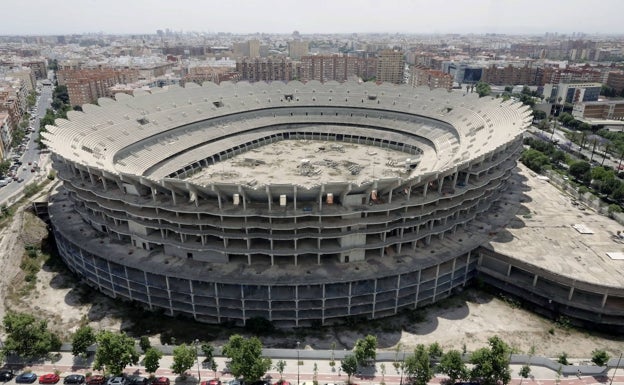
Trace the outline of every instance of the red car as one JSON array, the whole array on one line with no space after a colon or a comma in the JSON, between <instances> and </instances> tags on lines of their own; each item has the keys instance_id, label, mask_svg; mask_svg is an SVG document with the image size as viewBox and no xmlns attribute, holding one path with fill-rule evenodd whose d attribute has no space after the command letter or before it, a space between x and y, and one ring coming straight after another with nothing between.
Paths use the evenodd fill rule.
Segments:
<instances>
[{"instance_id":1,"label":"red car","mask_svg":"<svg viewBox=\"0 0 624 385\"><path fill-rule=\"evenodd\" d=\"M89 377L88 377L86 381L86 384L89 385L102 385L106 383L106 377L105 377L102 375L93 375Z\"/></svg>"},{"instance_id":2,"label":"red car","mask_svg":"<svg viewBox=\"0 0 624 385\"><path fill-rule=\"evenodd\" d=\"M43 375L39 377L39 383L42 384L56 384L60 379L59 375L58 375L54 373L49 373Z\"/></svg>"},{"instance_id":3,"label":"red car","mask_svg":"<svg viewBox=\"0 0 624 385\"><path fill-rule=\"evenodd\" d=\"M152 385L170 385L170 382L169 378L165 377L157 377L152 381Z\"/></svg>"},{"instance_id":4,"label":"red car","mask_svg":"<svg viewBox=\"0 0 624 385\"><path fill-rule=\"evenodd\" d=\"M211 379L213 380L203 381L202 380L201 385L221 385L221 381L217 379Z\"/></svg>"}]
</instances>

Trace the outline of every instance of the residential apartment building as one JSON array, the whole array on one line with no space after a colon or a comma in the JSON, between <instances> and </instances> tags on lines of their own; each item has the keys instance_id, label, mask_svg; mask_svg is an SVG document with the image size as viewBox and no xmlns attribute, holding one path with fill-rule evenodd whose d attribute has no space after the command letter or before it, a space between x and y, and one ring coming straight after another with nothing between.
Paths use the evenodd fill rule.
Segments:
<instances>
[{"instance_id":1,"label":"residential apartment building","mask_svg":"<svg viewBox=\"0 0 624 385\"><path fill-rule=\"evenodd\" d=\"M484 82L494 85L501 85L505 86L510 85L528 85L530 86L537 85L541 79L538 79L539 69L526 65L521 67L510 64L506 66L499 66L494 64L488 67L483 68L481 80Z\"/></svg>"},{"instance_id":2,"label":"residential apartment building","mask_svg":"<svg viewBox=\"0 0 624 385\"><path fill-rule=\"evenodd\" d=\"M288 42L288 56L293 60L300 60L303 56L308 55L309 51L309 42L304 40L294 40Z\"/></svg>"},{"instance_id":3,"label":"residential apartment building","mask_svg":"<svg viewBox=\"0 0 624 385\"><path fill-rule=\"evenodd\" d=\"M234 43L233 46L233 52L235 56L239 57L256 58L260 57L260 40L255 39L244 42Z\"/></svg>"},{"instance_id":4,"label":"residential apartment building","mask_svg":"<svg viewBox=\"0 0 624 385\"><path fill-rule=\"evenodd\" d=\"M364 79L368 79L376 75L377 58L366 58L336 55L326 56L318 56L308 55L301 58L301 81L317 80L321 82L334 81L344 82L351 77L356 76Z\"/></svg>"},{"instance_id":5,"label":"residential apartment building","mask_svg":"<svg viewBox=\"0 0 624 385\"><path fill-rule=\"evenodd\" d=\"M614 88L617 93L621 93L624 89L624 72L622 71L613 71L609 72L606 84L609 87Z\"/></svg>"},{"instance_id":6,"label":"residential apartment building","mask_svg":"<svg viewBox=\"0 0 624 385\"><path fill-rule=\"evenodd\" d=\"M382 82L387 82L396 84L400 84L404 82L405 62L403 51L387 50L383 50L379 52L377 59L377 63L376 80Z\"/></svg>"},{"instance_id":7,"label":"residential apartment building","mask_svg":"<svg viewBox=\"0 0 624 385\"><path fill-rule=\"evenodd\" d=\"M58 84L67 86L71 106L87 104L96 102L98 98L103 97L111 96L109 88L117 84L125 84L137 82L139 79L139 70L125 69L121 70L108 68L107 69L62 70L57 72L57 76Z\"/></svg>"},{"instance_id":8,"label":"residential apartment building","mask_svg":"<svg viewBox=\"0 0 624 385\"><path fill-rule=\"evenodd\" d=\"M4 159L9 151L10 145L11 143L13 130L11 126L9 121L9 117L8 113L0 112L0 159Z\"/></svg>"},{"instance_id":9,"label":"residential apartment building","mask_svg":"<svg viewBox=\"0 0 624 385\"><path fill-rule=\"evenodd\" d=\"M244 58L236 62L236 71L240 73L240 79L252 82L263 81L288 81L299 78L299 66L287 58L274 58Z\"/></svg>"},{"instance_id":10,"label":"residential apartment building","mask_svg":"<svg viewBox=\"0 0 624 385\"><path fill-rule=\"evenodd\" d=\"M450 91L453 86L453 78L451 75L438 70L434 70L419 66L412 66L410 69L410 83L413 87L426 86L431 89L442 88Z\"/></svg>"},{"instance_id":11,"label":"residential apartment building","mask_svg":"<svg viewBox=\"0 0 624 385\"><path fill-rule=\"evenodd\" d=\"M28 67L32 70L36 80L45 79L47 78L47 66L45 60L34 60L32 61L28 61L21 63L25 66Z\"/></svg>"},{"instance_id":12,"label":"residential apartment building","mask_svg":"<svg viewBox=\"0 0 624 385\"><path fill-rule=\"evenodd\" d=\"M574 104L572 115L577 118L587 118L609 120L624 120L624 100L611 100L607 101L599 101L579 103Z\"/></svg>"}]
</instances>

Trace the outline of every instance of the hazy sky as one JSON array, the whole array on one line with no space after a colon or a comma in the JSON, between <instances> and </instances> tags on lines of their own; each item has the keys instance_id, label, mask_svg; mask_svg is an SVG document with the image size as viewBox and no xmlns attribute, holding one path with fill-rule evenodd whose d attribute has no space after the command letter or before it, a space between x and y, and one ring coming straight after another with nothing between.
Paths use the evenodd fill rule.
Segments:
<instances>
[{"instance_id":1,"label":"hazy sky","mask_svg":"<svg viewBox=\"0 0 624 385\"><path fill-rule=\"evenodd\" d=\"M0 26L0 35L63 34L92 32L115 33L155 33L156 29L184 31L248 33L259 32L290 33L297 30L301 33L397 32L402 33L539 33L550 32L569 33L576 32L617 34L624 33L624 0L404 0L168 0L0 0L0 12L3 16Z\"/></svg>"}]
</instances>

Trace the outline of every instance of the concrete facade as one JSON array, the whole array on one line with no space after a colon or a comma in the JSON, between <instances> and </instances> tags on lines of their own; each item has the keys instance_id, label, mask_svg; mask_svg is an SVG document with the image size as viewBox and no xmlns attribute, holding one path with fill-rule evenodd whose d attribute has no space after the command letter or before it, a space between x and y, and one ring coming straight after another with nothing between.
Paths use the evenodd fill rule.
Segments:
<instances>
[{"instance_id":1,"label":"concrete facade","mask_svg":"<svg viewBox=\"0 0 624 385\"><path fill-rule=\"evenodd\" d=\"M484 240L482 216L498 211L495 205L507 187L520 151L523 130L531 121L530 111L518 103L473 95L387 84L290 83L286 84L231 84L177 87L129 96L119 93L117 101L101 98L96 106L85 105L84 113L70 112L67 119L49 127L44 139L54 155L54 165L64 186L50 199L50 216L61 256L71 269L104 294L138 302L171 315L184 314L201 321L216 323L231 321L242 324L251 317L263 317L282 327L335 323L347 317L381 318L434 302L451 294L476 275L478 260L474 251ZM322 140L336 142L338 146L355 143L399 150L407 157L401 176L382 176L358 183L336 180L303 186L280 179L280 169L265 177L259 171L255 183L193 182L188 178L237 154L253 154L256 148L284 140Z\"/></svg>"}]
</instances>

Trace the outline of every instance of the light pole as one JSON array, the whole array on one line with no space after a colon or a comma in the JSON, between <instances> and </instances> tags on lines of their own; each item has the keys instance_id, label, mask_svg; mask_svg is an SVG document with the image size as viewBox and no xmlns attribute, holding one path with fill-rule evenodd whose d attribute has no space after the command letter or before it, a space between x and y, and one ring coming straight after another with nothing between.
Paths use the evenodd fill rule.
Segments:
<instances>
[{"instance_id":1,"label":"light pole","mask_svg":"<svg viewBox=\"0 0 624 385\"><path fill-rule=\"evenodd\" d=\"M299 385L300 377L300 372L299 374L300 369L299 368L300 364L299 355L299 350L300 342L298 341L296 342L297 346L297 385Z\"/></svg>"},{"instance_id":2,"label":"light pole","mask_svg":"<svg viewBox=\"0 0 624 385\"><path fill-rule=\"evenodd\" d=\"M619 368L620 362L622 358L622 354L621 352L618 361L616 365L616 367L611 378L610 383L609 385L612 385L613 381L614 378L617 370Z\"/></svg>"},{"instance_id":3,"label":"light pole","mask_svg":"<svg viewBox=\"0 0 624 385\"><path fill-rule=\"evenodd\" d=\"M403 376L405 363L405 351L403 351L403 356L401 364L401 372L400 381L400 385L403 385L402 380L403 380Z\"/></svg>"},{"instance_id":4,"label":"light pole","mask_svg":"<svg viewBox=\"0 0 624 385\"><path fill-rule=\"evenodd\" d=\"M198 350L199 344L199 340L197 339L195 339L195 346L197 363L198 381L199 384L201 384L201 378L200 367Z\"/></svg>"}]
</instances>

